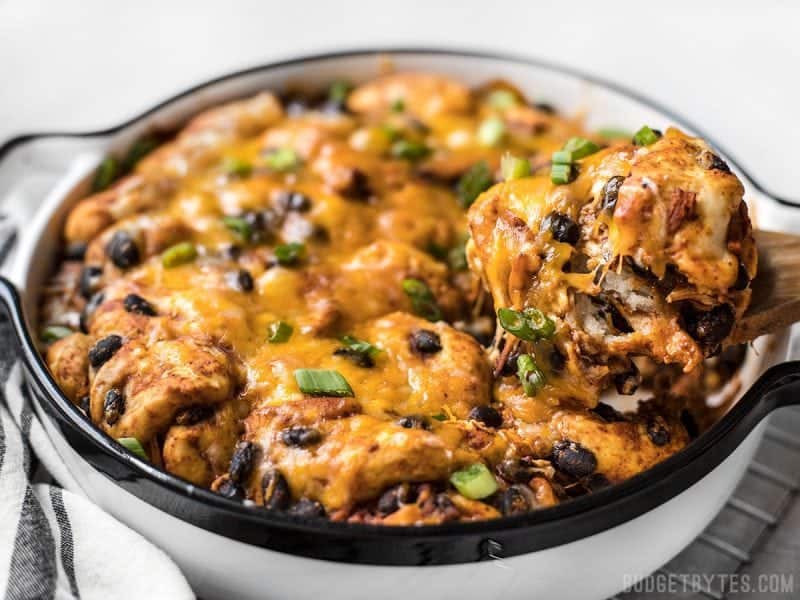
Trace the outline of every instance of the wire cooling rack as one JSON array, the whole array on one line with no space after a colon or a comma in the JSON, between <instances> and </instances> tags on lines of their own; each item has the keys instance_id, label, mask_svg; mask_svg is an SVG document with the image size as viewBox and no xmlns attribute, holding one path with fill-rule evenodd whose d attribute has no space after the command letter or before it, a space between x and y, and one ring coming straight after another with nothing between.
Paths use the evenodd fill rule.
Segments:
<instances>
[{"instance_id":1,"label":"wire cooling rack","mask_svg":"<svg viewBox=\"0 0 800 600\"><path fill-rule=\"evenodd\" d=\"M800 407L783 408L771 416L763 441L751 465L730 500L705 531L681 553L644 581L636 585L634 590L615 596L612 600L757 600L800 598L800 446Z\"/></svg>"}]
</instances>

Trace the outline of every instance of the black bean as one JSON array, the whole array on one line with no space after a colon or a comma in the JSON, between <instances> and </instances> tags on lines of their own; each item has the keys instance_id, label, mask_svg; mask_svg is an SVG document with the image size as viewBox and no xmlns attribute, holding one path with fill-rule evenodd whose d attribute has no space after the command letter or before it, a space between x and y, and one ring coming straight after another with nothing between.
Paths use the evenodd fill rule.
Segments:
<instances>
[{"instance_id":1,"label":"black bean","mask_svg":"<svg viewBox=\"0 0 800 600\"><path fill-rule=\"evenodd\" d=\"M554 239L560 242L574 245L580 240L580 228L578 224L565 214L557 212L552 212L543 220L543 226L550 230Z\"/></svg>"},{"instance_id":2,"label":"black bean","mask_svg":"<svg viewBox=\"0 0 800 600\"><path fill-rule=\"evenodd\" d=\"M553 462L557 469L576 478L579 478L587 476L594 472L597 467L597 462L593 453L576 442L568 440L562 440L555 443L553 447Z\"/></svg>"},{"instance_id":3,"label":"black bean","mask_svg":"<svg viewBox=\"0 0 800 600\"><path fill-rule=\"evenodd\" d=\"M325 516L325 509L319 502L311 500L307 498L302 498L289 508L288 513L294 516L304 518L316 518Z\"/></svg>"},{"instance_id":4,"label":"black bean","mask_svg":"<svg viewBox=\"0 0 800 600\"><path fill-rule=\"evenodd\" d=\"M321 433L317 429L308 427L298 426L294 426L281 431L280 435L282 442L288 446L303 447L317 443L321 440Z\"/></svg>"},{"instance_id":5,"label":"black bean","mask_svg":"<svg viewBox=\"0 0 800 600\"><path fill-rule=\"evenodd\" d=\"M500 374L504 376L516 375L517 371L517 361L521 353L517 350L513 350L515 351L510 352L506 359L506 360L501 369Z\"/></svg>"},{"instance_id":6,"label":"black bean","mask_svg":"<svg viewBox=\"0 0 800 600\"><path fill-rule=\"evenodd\" d=\"M121 269L126 269L134 266L139 263L141 258L139 250L132 236L127 231L121 230L117 230L113 235L106 247L106 253L114 264Z\"/></svg>"},{"instance_id":7,"label":"black bean","mask_svg":"<svg viewBox=\"0 0 800 600\"><path fill-rule=\"evenodd\" d=\"M114 425L125 411L125 400L121 391L115 388L111 388L105 395L103 407L104 420L109 425Z\"/></svg>"},{"instance_id":8,"label":"black bean","mask_svg":"<svg viewBox=\"0 0 800 600\"><path fill-rule=\"evenodd\" d=\"M584 482L585 487L591 492L595 492L600 490L611 485L609 481L603 474L599 473L594 473L587 478Z\"/></svg>"},{"instance_id":9,"label":"black bean","mask_svg":"<svg viewBox=\"0 0 800 600\"><path fill-rule=\"evenodd\" d=\"M615 386L619 394L624 395L631 395L635 393L641 383L642 379L640 372L634 363L630 363L630 367L625 371L614 374L614 380Z\"/></svg>"},{"instance_id":10,"label":"black bean","mask_svg":"<svg viewBox=\"0 0 800 600\"><path fill-rule=\"evenodd\" d=\"M656 417L648 421L647 426L647 433L652 443L658 446L664 446L670 442L671 436L666 423L661 417Z\"/></svg>"},{"instance_id":11,"label":"black bean","mask_svg":"<svg viewBox=\"0 0 800 600\"><path fill-rule=\"evenodd\" d=\"M90 415L90 396L86 395L79 399L78 404L80 408L87 416Z\"/></svg>"},{"instance_id":12,"label":"black bean","mask_svg":"<svg viewBox=\"0 0 800 600\"><path fill-rule=\"evenodd\" d=\"M82 296L88 300L98 290L102 275L102 267L91 265L87 265L82 268L79 281L79 289Z\"/></svg>"},{"instance_id":13,"label":"black bean","mask_svg":"<svg viewBox=\"0 0 800 600\"><path fill-rule=\"evenodd\" d=\"M691 337L702 344L711 354L718 349L718 345L729 335L734 323L734 311L727 303L715 307L709 311L703 312L690 311L684 315L687 331Z\"/></svg>"},{"instance_id":14,"label":"black bean","mask_svg":"<svg viewBox=\"0 0 800 600\"><path fill-rule=\"evenodd\" d=\"M236 483L228 479L225 479L216 490L218 494L230 499L243 500L245 496L244 490Z\"/></svg>"},{"instance_id":15,"label":"black bean","mask_svg":"<svg viewBox=\"0 0 800 600\"><path fill-rule=\"evenodd\" d=\"M608 210L609 212L613 212L617 202L619 189L625 180L625 177L621 176L614 176L607 181L602 190L602 201L601 206L604 210Z\"/></svg>"},{"instance_id":16,"label":"black bean","mask_svg":"<svg viewBox=\"0 0 800 600\"><path fill-rule=\"evenodd\" d=\"M147 300L136 294L128 294L124 299L123 303L125 310L131 313L139 314L147 316L156 316L157 314L154 308Z\"/></svg>"},{"instance_id":17,"label":"black bean","mask_svg":"<svg viewBox=\"0 0 800 600\"><path fill-rule=\"evenodd\" d=\"M242 247L236 244L229 244L222 249L221 254L223 258L230 260L235 261L239 259L242 253Z\"/></svg>"},{"instance_id":18,"label":"black bean","mask_svg":"<svg viewBox=\"0 0 800 600\"><path fill-rule=\"evenodd\" d=\"M277 204L279 208L285 211L302 212L306 212L311 209L312 204L310 198L303 194L298 192L281 192L277 197Z\"/></svg>"},{"instance_id":19,"label":"black bean","mask_svg":"<svg viewBox=\"0 0 800 600\"><path fill-rule=\"evenodd\" d=\"M537 474L537 469L531 464L521 459L511 458L502 461L497 468L499 474L508 481L514 483L524 483L529 481Z\"/></svg>"},{"instance_id":20,"label":"black bean","mask_svg":"<svg viewBox=\"0 0 800 600\"><path fill-rule=\"evenodd\" d=\"M244 292L251 292L254 288L254 281L250 272L244 269L239 270L234 272L228 273L226 277L232 286Z\"/></svg>"},{"instance_id":21,"label":"black bean","mask_svg":"<svg viewBox=\"0 0 800 600\"><path fill-rule=\"evenodd\" d=\"M350 181L346 187L341 191L342 195L348 198L356 200L368 200L372 193L369 183L369 180L366 174L360 170L355 169L352 174Z\"/></svg>"},{"instance_id":22,"label":"black bean","mask_svg":"<svg viewBox=\"0 0 800 600\"><path fill-rule=\"evenodd\" d=\"M531 496L532 498L532 492L524 486L518 484L511 486L503 492L500 500L500 506L502 514L506 516L512 516L527 513L532 509Z\"/></svg>"},{"instance_id":23,"label":"black bean","mask_svg":"<svg viewBox=\"0 0 800 600\"><path fill-rule=\"evenodd\" d=\"M743 264L739 262L737 274L737 278L733 286L733 290L740 291L746 289L750 283L750 278L747 270Z\"/></svg>"},{"instance_id":24,"label":"black bean","mask_svg":"<svg viewBox=\"0 0 800 600\"><path fill-rule=\"evenodd\" d=\"M441 340L439 335L434 331L423 329L412 332L409 338L410 347L412 351L421 354L435 354L442 350Z\"/></svg>"},{"instance_id":25,"label":"black bean","mask_svg":"<svg viewBox=\"0 0 800 600\"><path fill-rule=\"evenodd\" d=\"M123 340L121 336L115 334L111 334L97 342L89 351L88 355L89 361L92 367L97 368L101 366L109 360L123 346Z\"/></svg>"},{"instance_id":26,"label":"black bean","mask_svg":"<svg viewBox=\"0 0 800 600\"><path fill-rule=\"evenodd\" d=\"M351 348L341 347L334 350L333 355L346 358L358 366L365 368L369 368L374 367L375 364L373 358L366 352Z\"/></svg>"},{"instance_id":27,"label":"black bean","mask_svg":"<svg viewBox=\"0 0 800 600\"><path fill-rule=\"evenodd\" d=\"M84 333L88 333L89 329L89 320L98 307L104 302L105 296L103 292L98 292L92 296L86 304L80 314L80 328Z\"/></svg>"},{"instance_id":28,"label":"black bean","mask_svg":"<svg viewBox=\"0 0 800 600\"><path fill-rule=\"evenodd\" d=\"M178 412L175 418L176 425L183 426L189 426L200 422L212 416L214 412L212 407L205 405L192 405Z\"/></svg>"},{"instance_id":29,"label":"black bean","mask_svg":"<svg viewBox=\"0 0 800 600\"><path fill-rule=\"evenodd\" d=\"M264 508L271 510L285 510L289 505L291 498L289 487L283 475L277 469L269 469L265 473L262 479L263 501Z\"/></svg>"},{"instance_id":30,"label":"black bean","mask_svg":"<svg viewBox=\"0 0 800 600\"><path fill-rule=\"evenodd\" d=\"M469 419L479 421L492 428L500 428L503 423L503 417L498 411L490 406L481 405L472 408L469 414Z\"/></svg>"},{"instance_id":31,"label":"black bean","mask_svg":"<svg viewBox=\"0 0 800 600\"><path fill-rule=\"evenodd\" d=\"M437 493L433 500L434 506L436 510L445 521L456 519L460 517L460 512L447 493Z\"/></svg>"},{"instance_id":32,"label":"black bean","mask_svg":"<svg viewBox=\"0 0 800 600\"><path fill-rule=\"evenodd\" d=\"M603 402L598 402L598 404L591 410L596 414L602 418L605 422L618 422L625 421L625 416L612 406Z\"/></svg>"},{"instance_id":33,"label":"black bean","mask_svg":"<svg viewBox=\"0 0 800 600\"><path fill-rule=\"evenodd\" d=\"M401 505L410 502L411 491L408 483L402 483L387 490L379 497L377 504L377 510L384 515L393 513L399 509Z\"/></svg>"},{"instance_id":34,"label":"black bean","mask_svg":"<svg viewBox=\"0 0 800 600\"><path fill-rule=\"evenodd\" d=\"M550 368L556 372L562 372L566 364L566 359L565 357L558 348L554 346L548 355L549 357Z\"/></svg>"},{"instance_id":35,"label":"black bean","mask_svg":"<svg viewBox=\"0 0 800 600\"><path fill-rule=\"evenodd\" d=\"M421 416L415 415L410 415L408 416L404 416L397 420L397 424L404 428L411 429L429 429L429 424L426 418Z\"/></svg>"},{"instance_id":36,"label":"black bean","mask_svg":"<svg viewBox=\"0 0 800 600\"><path fill-rule=\"evenodd\" d=\"M64 260L72 260L81 261L84 259L87 248L87 242L77 241L75 242L71 242L64 248Z\"/></svg>"},{"instance_id":37,"label":"black bean","mask_svg":"<svg viewBox=\"0 0 800 600\"><path fill-rule=\"evenodd\" d=\"M255 452L255 446L252 442L246 441L241 441L236 446L233 453L229 469L229 479L235 482L241 482L247 478L252 469Z\"/></svg>"}]
</instances>

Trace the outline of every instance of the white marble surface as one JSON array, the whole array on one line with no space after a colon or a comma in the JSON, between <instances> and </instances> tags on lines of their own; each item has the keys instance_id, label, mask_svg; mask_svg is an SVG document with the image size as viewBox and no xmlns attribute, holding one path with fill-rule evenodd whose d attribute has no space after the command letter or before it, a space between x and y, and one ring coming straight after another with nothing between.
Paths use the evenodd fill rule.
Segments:
<instances>
[{"instance_id":1,"label":"white marble surface","mask_svg":"<svg viewBox=\"0 0 800 600\"><path fill-rule=\"evenodd\" d=\"M232 70L298 54L324 50L383 45L455 46L494 49L544 58L582 69L638 89L701 125L779 193L800 199L800 189L787 166L800 158L800 120L795 116L800 100L800 3L789 1L741 1L599 2L575 0L568 2L433 0L356 1L314 2L307 0L274 1L182 2L140 0L136 2L0 0L0 141L17 133L46 130L85 130L105 127L138 113L156 101L200 81Z\"/></svg>"}]
</instances>

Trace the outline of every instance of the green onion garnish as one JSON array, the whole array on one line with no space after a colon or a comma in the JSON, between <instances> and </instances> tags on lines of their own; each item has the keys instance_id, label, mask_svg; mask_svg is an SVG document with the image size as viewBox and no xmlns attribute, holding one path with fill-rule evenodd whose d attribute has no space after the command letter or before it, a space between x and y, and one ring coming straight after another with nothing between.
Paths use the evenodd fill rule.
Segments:
<instances>
[{"instance_id":1,"label":"green onion garnish","mask_svg":"<svg viewBox=\"0 0 800 600\"><path fill-rule=\"evenodd\" d=\"M566 142L563 148L564 151L571 152L573 160L579 160L597 152L601 149L599 146L593 142L584 138L577 137L573 137Z\"/></svg>"},{"instance_id":2,"label":"green onion garnish","mask_svg":"<svg viewBox=\"0 0 800 600\"><path fill-rule=\"evenodd\" d=\"M553 164L551 167L551 180L553 183L558 185L563 184L567 184L571 182L574 174L572 164Z\"/></svg>"},{"instance_id":3,"label":"green onion garnish","mask_svg":"<svg viewBox=\"0 0 800 600\"><path fill-rule=\"evenodd\" d=\"M442 413L436 413L438 414L431 415L431 418L438 421L442 422L447 420L448 418L446 414Z\"/></svg>"},{"instance_id":4,"label":"green onion garnish","mask_svg":"<svg viewBox=\"0 0 800 600\"><path fill-rule=\"evenodd\" d=\"M292 148L285 147L272 150L264 155L264 163L269 169L280 172L289 171L297 167L300 162L300 158Z\"/></svg>"},{"instance_id":5,"label":"green onion garnish","mask_svg":"<svg viewBox=\"0 0 800 600\"><path fill-rule=\"evenodd\" d=\"M159 140L154 137L145 137L138 140L132 144L122 161L121 166L123 172L130 172L140 160L155 149L160 144Z\"/></svg>"},{"instance_id":6,"label":"green onion garnish","mask_svg":"<svg viewBox=\"0 0 800 600\"><path fill-rule=\"evenodd\" d=\"M494 477L488 469L483 463L476 463L453 473L450 478L452 485L464 496L470 499L477 500L488 497L498 489L497 483Z\"/></svg>"},{"instance_id":7,"label":"green onion garnish","mask_svg":"<svg viewBox=\"0 0 800 600\"><path fill-rule=\"evenodd\" d=\"M635 133L632 140L635 145L640 146L647 146L656 142L662 135L649 127L650 126L645 125Z\"/></svg>"},{"instance_id":8,"label":"green onion garnish","mask_svg":"<svg viewBox=\"0 0 800 600\"><path fill-rule=\"evenodd\" d=\"M523 178L529 176L531 172L530 164L528 160L514 156L509 153L505 153L501 160L501 170L504 181L508 181Z\"/></svg>"},{"instance_id":9,"label":"green onion garnish","mask_svg":"<svg viewBox=\"0 0 800 600\"><path fill-rule=\"evenodd\" d=\"M278 263L284 266L290 266L295 264L301 260L304 257L306 248L304 243L292 242L286 244L282 244L275 247L274 253Z\"/></svg>"},{"instance_id":10,"label":"green onion garnish","mask_svg":"<svg viewBox=\"0 0 800 600\"><path fill-rule=\"evenodd\" d=\"M523 354L518 357L517 362L517 375L527 396L534 396L541 390L544 385L546 380L544 374L537 365L533 357L528 354Z\"/></svg>"},{"instance_id":11,"label":"green onion garnish","mask_svg":"<svg viewBox=\"0 0 800 600\"><path fill-rule=\"evenodd\" d=\"M348 82L343 80L339 80L332 83L329 88L328 95L329 100L337 104L344 104L348 95L352 89L352 85Z\"/></svg>"},{"instance_id":12,"label":"green onion garnish","mask_svg":"<svg viewBox=\"0 0 800 600\"><path fill-rule=\"evenodd\" d=\"M314 396L328 396L343 397L354 396L353 390L345 379L339 372L334 370L312 369L298 369L293 372L297 383L302 392Z\"/></svg>"},{"instance_id":13,"label":"green onion garnish","mask_svg":"<svg viewBox=\"0 0 800 600\"><path fill-rule=\"evenodd\" d=\"M51 325L44 328L40 336L41 341L49 344L72 334L73 330L65 326Z\"/></svg>"},{"instance_id":14,"label":"green onion garnish","mask_svg":"<svg viewBox=\"0 0 800 600\"><path fill-rule=\"evenodd\" d=\"M457 186L457 193L459 201L463 208L469 208L481 193L490 188L494 181L492 173L486 161L479 161L463 174L459 180Z\"/></svg>"},{"instance_id":15,"label":"green onion garnish","mask_svg":"<svg viewBox=\"0 0 800 600\"><path fill-rule=\"evenodd\" d=\"M491 92L487 98L489 105L494 109L502 111L517 105L517 98L510 90L499 89Z\"/></svg>"},{"instance_id":16,"label":"green onion garnish","mask_svg":"<svg viewBox=\"0 0 800 600\"><path fill-rule=\"evenodd\" d=\"M118 440L116 441L126 448L126 449L140 458L147 461L149 458L147 454L138 439L134 437L124 437L116 439Z\"/></svg>"},{"instance_id":17,"label":"green onion garnish","mask_svg":"<svg viewBox=\"0 0 800 600\"><path fill-rule=\"evenodd\" d=\"M403 98L397 98L391 102L391 111L397 113L402 113L405 109L405 104Z\"/></svg>"},{"instance_id":18,"label":"green onion garnish","mask_svg":"<svg viewBox=\"0 0 800 600\"><path fill-rule=\"evenodd\" d=\"M483 121L478 128L477 135L478 140L481 145L489 147L499 144L505 134L506 130L504 122L498 117L492 117Z\"/></svg>"},{"instance_id":19,"label":"green onion garnish","mask_svg":"<svg viewBox=\"0 0 800 600\"><path fill-rule=\"evenodd\" d=\"M165 250L162 255L162 265L166 268L173 268L194 261L197 256L197 248L190 242L181 242L170 247Z\"/></svg>"},{"instance_id":20,"label":"green onion garnish","mask_svg":"<svg viewBox=\"0 0 800 600\"><path fill-rule=\"evenodd\" d=\"M508 308L501 308L496 311L501 327L518 338L527 341L536 341L540 339L549 339L555 334L555 324L552 320L537 309L533 308L528 308L522 311L518 311Z\"/></svg>"},{"instance_id":21,"label":"green onion garnish","mask_svg":"<svg viewBox=\"0 0 800 600\"><path fill-rule=\"evenodd\" d=\"M626 139L631 139L633 134L626 130L618 128L609 127L607 128L602 128L596 131L597 135L607 140Z\"/></svg>"},{"instance_id":22,"label":"green onion garnish","mask_svg":"<svg viewBox=\"0 0 800 600\"><path fill-rule=\"evenodd\" d=\"M241 159L234 157L227 157L223 159L222 165L222 169L226 174L241 177L248 177L252 172L253 167L250 163Z\"/></svg>"},{"instance_id":23,"label":"green onion garnish","mask_svg":"<svg viewBox=\"0 0 800 600\"><path fill-rule=\"evenodd\" d=\"M429 147L423 143L409 140L400 139L393 143L391 149L391 153L393 157L412 161L415 160L421 159L428 155L431 151Z\"/></svg>"},{"instance_id":24,"label":"green onion garnish","mask_svg":"<svg viewBox=\"0 0 800 600\"><path fill-rule=\"evenodd\" d=\"M368 342L359 339L349 335L345 335L341 337L341 341L344 345L348 349L370 357L371 358L376 358L382 351L381 349Z\"/></svg>"},{"instance_id":25,"label":"green onion garnish","mask_svg":"<svg viewBox=\"0 0 800 600\"><path fill-rule=\"evenodd\" d=\"M426 283L418 279L410 278L405 278L402 283L403 290L410 300L412 305L412 309L414 313L430 321L435 322L442 319L442 313L431 290Z\"/></svg>"},{"instance_id":26,"label":"green onion garnish","mask_svg":"<svg viewBox=\"0 0 800 600\"><path fill-rule=\"evenodd\" d=\"M466 256L466 240L449 249L447 256L447 262L452 271L465 271L468 267L468 262Z\"/></svg>"},{"instance_id":27,"label":"green onion garnish","mask_svg":"<svg viewBox=\"0 0 800 600\"><path fill-rule=\"evenodd\" d=\"M253 232L252 227L247 221L247 220L241 217L229 216L224 216L222 219L223 224L229 229L234 232L245 241L250 241Z\"/></svg>"},{"instance_id":28,"label":"green onion garnish","mask_svg":"<svg viewBox=\"0 0 800 600\"><path fill-rule=\"evenodd\" d=\"M289 340L293 332L293 327L284 321L277 321L270 324L268 331L268 342L273 344L278 343L284 343Z\"/></svg>"},{"instance_id":29,"label":"green onion garnish","mask_svg":"<svg viewBox=\"0 0 800 600\"><path fill-rule=\"evenodd\" d=\"M552 164L558 164L571 165L574 159L572 152L565 150L561 150L553 153L551 159Z\"/></svg>"},{"instance_id":30,"label":"green onion garnish","mask_svg":"<svg viewBox=\"0 0 800 600\"><path fill-rule=\"evenodd\" d=\"M92 184L92 192L99 192L104 190L110 186L118 176L120 170L117 160L112 157L106 157L100 164L95 174Z\"/></svg>"}]
</instances>

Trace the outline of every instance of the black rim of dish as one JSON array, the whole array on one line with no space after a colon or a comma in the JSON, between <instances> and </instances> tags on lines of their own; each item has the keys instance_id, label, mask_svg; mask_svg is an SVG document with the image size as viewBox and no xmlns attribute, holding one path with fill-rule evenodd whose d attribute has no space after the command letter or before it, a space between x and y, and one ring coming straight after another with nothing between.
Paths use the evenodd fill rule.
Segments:
<instances>
[{"instance_id":1,"label":"black rim of dish","mask_svg":"<svg viewBox=\"0 0 800 600\"><path fill-rule=\"evenodd\" d=\"M718 466L781 400L768 400L771 392L800 374L800 362L777 365L760 378L724 417L683 450L641 474L603 490L523 515L479 522L397 527L342 523L322 519L306 520L245 505L184 481L137 458L85 419L80 410L65 397L48 371L28 328L20 299L12 284L2 279L0 289L20 340L24 361L32 383L45 398L44 409L93 456L102 456L102 460L86 459L127 490L141 496L138 482L147 482L213 510L215 516L224 517L218 524L207 518L187 518L154 501L154 505L190 523L247 543L296 555L353 563L397 565L450 564L513 556L564 544L601 532L643 514L689 488ZM236 78L289 65L359 56L404 54L437 55L506 61L555 71L597 84L652 108L709 140L699 129L658 104L624 88L574 70L532 59L481 51L403 48L380 48L317 54L255 67L216 78L182 92L118 126L101 131L82 133L45 133L19 136L0 146L0 160L17 145L43 137L91 137L112 135L138 122L166 106L210 86ZM731 163L762 193L792 208L799 205L773 197L731 159ZM155 494L152 488L145 494L151 502ZM320 542L331 542L339 546L326 546ZM245 531L252 525L259 531Z\"/></svg>"}]
</instances>

